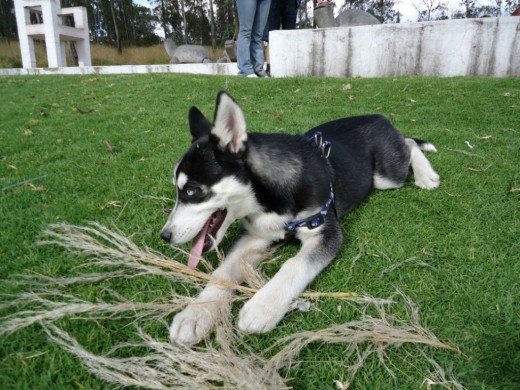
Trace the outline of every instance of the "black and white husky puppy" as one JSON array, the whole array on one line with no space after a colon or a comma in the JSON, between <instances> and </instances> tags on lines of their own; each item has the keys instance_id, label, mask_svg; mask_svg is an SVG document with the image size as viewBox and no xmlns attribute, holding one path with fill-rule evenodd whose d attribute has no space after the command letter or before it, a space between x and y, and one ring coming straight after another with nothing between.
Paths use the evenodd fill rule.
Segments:
<instances>
[{"instance_id":1,"label":"black and white husky puppy","mask_svg":"<svg viewBox=\"0 0 520 390\"><path fill-rule=\"evenodd\" d=\"M436 151L432 144L402 136L383 116L373 115L344 118L323 124L302 135L248 133L243 112L231 96L221 91L217 98L213 124L194 106L189 111L189 125L193 140L191 146L174 167L174 180L177 196L176 204L161 233L163 240L176 245L195 240L187 264L196 268L202 252L216 249L232 222L241 218L245 231L213 274L216 278L235 284L243 283L241 261L257 266L267 248L275 242L292 235L301 241L301 248L296 256L287 260L273 278L246 303L239 313L238 328L245 332L266 332L273 329L284 316L296 298L332 260L342 245L342 235L338 219L363 202L374 189L394 189L404 185L411 165L417 187L434 190L441 181L422 151ZM193 303L176 315L170 329L171 341L187 344L197 343L211 331L220 310L220 301L230 298L232 291L218 284L209 283Z\"/></svg>"}]
</instances>

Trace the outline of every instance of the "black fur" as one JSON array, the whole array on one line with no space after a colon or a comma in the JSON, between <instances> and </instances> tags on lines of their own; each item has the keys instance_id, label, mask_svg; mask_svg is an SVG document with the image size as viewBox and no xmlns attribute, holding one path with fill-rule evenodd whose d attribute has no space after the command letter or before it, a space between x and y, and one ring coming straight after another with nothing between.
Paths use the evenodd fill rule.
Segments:
<instances>
[{"instance_id":1,"label":"black fur","mask_svg":"<svg viewBox=\"0 0 520 390\"><path fill-rule=\"evenodd\" d=\"M340 119L323 124L312 129L305 134L310 137L317 132L321 132L324 140L329 140L332 144L331 154L329 158L334 178L334 186L336 197L336 206L339 214L343 214L351 210L361 203L373 191L373 177L375 173L399 183L404 183L409 170L408 162L410 158L410 152L404 141L404 137L394 128L386 118L380 115L367 115Z\"/></svg>"},{"instance_id":2,"label":"black fur","mask_svg":"<svg viewBox=\"0 0 520 390\"><path fill-rule=\"evenodd\" d=\"M295 215L305 209L317 208L327 200L329 193L329 183L333 183L336 199L335 203L338 213L342 215L359 205L373 190L373 174L377 173L396 182L404 182L408 173L409 150L404 143L404 138L383 116L377 115L360 116L340 119L323 124L312 129L303 135L248 133L247 148L245 152L237 154L222 151L217 147L218 141L209 135L211 124L195 107L190 112L190 127L194 141L179 165L178 170L187 173L189 177L196 177L202 184L210 186L226 175L233 175L243 182L252 184L257 199L267 212L273 211L279 214L289 213ZM324 139L332 143L330 158L324 158L312 140L315 132L321 132ZM273 171L274 167L278 171L291 169L291 182ZM255 153L261 155L262 160L268 162L268 166L259 167L252 154ZM299 162L296 167L292 162Z\"/></svg>"}]
</instances>

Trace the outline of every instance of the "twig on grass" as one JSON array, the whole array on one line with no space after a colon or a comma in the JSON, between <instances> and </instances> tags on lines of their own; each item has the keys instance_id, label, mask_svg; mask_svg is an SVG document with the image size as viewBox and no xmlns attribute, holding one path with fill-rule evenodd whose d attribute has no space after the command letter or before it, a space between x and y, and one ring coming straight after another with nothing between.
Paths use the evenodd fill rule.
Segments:
<instances>
[{"instance_id":1,"label":"twig on grass","mask_svg":"<svg viewBox=\"0 0 520 390\"><path fill-rule=\"evenodd\" d=\"M24 180L20 182L7 186L2 188L2 191L6 191L23 185L38 180L45 178L48 175L44 175L40 176Z\"/></svg>"},{"instance_id":2,"label":"twig on grass","mask_svg":"<svg viewBox=\"0 0 520 390\"><path fill-rule=\"evenodd\" d=\"M380 273L380 278L383 278L386 274L390 273L399 268L400 268L405 265L411 264L423 267L426 267L435 270L435 268L426 262L421 260L414 256L395 264L387 268Z\"/></svg>"},{"instance_id":3,"label":"twig on grass","mask_svg":"<svg viewBox=\"0 0 520 390\"><path fill-rule=\"evenodd\" d=\"M467 156L473 157L477 157L483 159L484 159L484 157L477 154L468 152L463 150L448 148L444 149L450 151L458 153L460 153Z\"/></svg>"},{"instance_id":4,"label":"twig on grass","mask_svg":"<svg viewBox=\"0 0 520 390\"><path fill-rule=\"evenodd\" d=\"M115 154L113 146L106 140L103 140L103 143L109 152L109 153L113 155L114 154Z\"/></svg>"},{"instance_id":5,"label":"twig on grass","mask_svg":"<svg viewBox=\"0 0 520 390\"><path fill-rule=\"evenodd\" d=\"M140 198L145 199L153 200L158 201L172 203L174 202L174 199L169 198L165 197L159 197L148 195L138 195Z\"/></svg>"},{"instance_id":6,"label":"twig on grass","mask_svg":"<svg viewBox=\"0 0 520 390\"><path fill-rule=\"evenodd\" d=\"M75 111L80 113L81 114L87 114L91 113L95 111L94 109L90 109L84 110L75 105L74 104L73 108Z\"/></svg>"}]
</instances>

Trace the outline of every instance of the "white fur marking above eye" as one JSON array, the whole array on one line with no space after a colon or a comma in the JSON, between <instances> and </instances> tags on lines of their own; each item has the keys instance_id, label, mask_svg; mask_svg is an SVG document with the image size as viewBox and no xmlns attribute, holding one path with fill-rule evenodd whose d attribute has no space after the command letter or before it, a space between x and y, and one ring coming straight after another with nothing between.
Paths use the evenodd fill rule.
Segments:
<instances>
[{"instance_id":1,"label":"white fur marking above eye","mask_svg":"<svg viewBox=\"0 0 520 390\"><path fill-rule=\"evenodd\" d=\"M180 172L177 177L176 182L177 187L178 187L181 191L188 181L188 177L185 173L181 172Z\"/></svg>"}]
</instances>

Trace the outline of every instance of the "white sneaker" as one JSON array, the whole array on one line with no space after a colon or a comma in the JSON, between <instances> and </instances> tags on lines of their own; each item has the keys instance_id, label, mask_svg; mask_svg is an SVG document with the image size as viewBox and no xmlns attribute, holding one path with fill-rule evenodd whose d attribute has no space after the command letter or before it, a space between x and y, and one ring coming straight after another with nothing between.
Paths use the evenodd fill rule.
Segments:
<instances>
[{"instance_id":1,"label":"white sneaker","mask_svg":"<svg viewBox=\"0 0 520 390\"><path fill-rule=\"evenodd\" d=\"M256 78L260 77L258 76L254 73L248 75L245 77L250 78Z\"/></svg>"}]
</instances>

